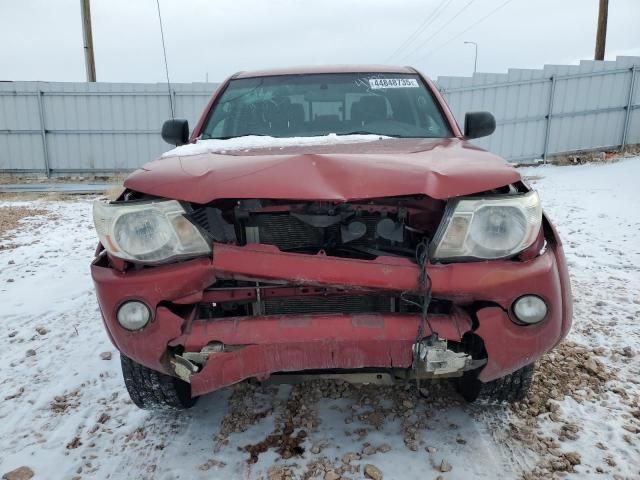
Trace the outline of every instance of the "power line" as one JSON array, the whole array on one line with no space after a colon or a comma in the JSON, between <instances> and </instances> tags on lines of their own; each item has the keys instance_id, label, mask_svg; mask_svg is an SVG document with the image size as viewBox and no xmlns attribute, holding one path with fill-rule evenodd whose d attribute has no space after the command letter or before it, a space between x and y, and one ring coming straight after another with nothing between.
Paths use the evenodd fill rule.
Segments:
<instances>
[{"instance_id":1,"label":"power line","mask_svg":"<svg viewBox=\"0 0 640 480\"><path fill-rule=\"evenodd\" d=\"M156 0L161 36L164 59L165 68L169 97L170 109L171 113L171 117L173 120L174 116L174 108L172 96L171 89L167 59L165 44L161 14L159 0Z\"/></svg>"},{"instance_id":2,"label":"power line","mask_svg":"<svg viewBox=\"0 0 640 480\"><path fill-rule=\"evenodd\" d=\"M438 47L429 52L427 56L434 54L438 51L470 30L488 18L513 1L514 0L507 0L483 17L477 21L442 44Z\"/></svg>"},{"instance_id":3,"label":"power line","mask_svg":"<svg viewBox=\"0 0 640 480\"><path fill-rule=\"evenodd\" d=\"M406 54L401 58L406 58L412 55L419 50L424 46L432 39L438 35L441 31L449 25L459 16L472 4L473 4L475 0L471 0L466 4L447 22L439 29L433 34L425 40L408 54Z\"/></svg>"},{"instance_id":4,"label":"power line","mask_svg":"<svg viewBox=\"0 0 640 480\"><path fill-rule=\"evenodd\" d=\"M438 5L424 20L409 37L405 39L403 43L387 58L387 62L388 62L406 47L410 45L412 41L422 34L428 26L432 24L444 10L452 0L442 0Z\"/></svg>"}]
</instances>

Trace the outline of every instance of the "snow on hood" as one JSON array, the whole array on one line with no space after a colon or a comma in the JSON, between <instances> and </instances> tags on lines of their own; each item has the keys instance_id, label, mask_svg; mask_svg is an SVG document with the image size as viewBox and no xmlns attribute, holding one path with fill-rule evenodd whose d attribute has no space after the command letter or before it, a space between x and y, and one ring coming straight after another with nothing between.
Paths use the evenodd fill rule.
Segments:
<instances>
[{"instance_id":1,"label":"snow on hood","mask_svg":"<svg viewBox=\"0 0 640 480\"><path fill-rule=\"evenodd\" d=\"M259 148L277 148L331 145L377 141L390 138L386 136L368 134L364 135L337 135L333 133L325 136L295 137L278 138L269 136L258 136L254 135L238 137L227 139L209 139L199 140L194 144L188 144L177 147L164 153L161 158L176 156L186 156L210 153L223 153L227 151L248 150Z\"/></svg>"}]
</instances>

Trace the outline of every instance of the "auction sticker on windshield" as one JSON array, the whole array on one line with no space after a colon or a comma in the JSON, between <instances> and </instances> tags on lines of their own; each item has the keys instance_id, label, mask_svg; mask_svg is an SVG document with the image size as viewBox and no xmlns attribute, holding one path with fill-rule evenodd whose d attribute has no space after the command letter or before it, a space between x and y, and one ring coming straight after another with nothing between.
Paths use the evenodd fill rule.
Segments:
<instances>
[{"instance_id":1,"label":"auction sticker on windshield","mask_svg":"<svg viewBox=\"0 0 640 480\"><path fill-rule=\"evenodd\" d=\"M419 88L419 85L416 79L408 78L371 78L369 80L370 88L373 89L396 88Z\"/></svg>"}]
</instances>

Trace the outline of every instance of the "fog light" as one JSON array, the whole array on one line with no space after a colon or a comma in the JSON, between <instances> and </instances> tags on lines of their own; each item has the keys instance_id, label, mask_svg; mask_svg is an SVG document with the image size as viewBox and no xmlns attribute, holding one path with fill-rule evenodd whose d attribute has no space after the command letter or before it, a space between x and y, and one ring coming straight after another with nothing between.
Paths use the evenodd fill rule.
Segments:
<instances>
[{"instance_id":1,"label":"fog light","mask_svg":"<svg viewBox=\"0 0 640 480\"><path fill-rule=\"evenodd\" d=\"M122 304L119 308L117 314L117 319L122 327L128 330L138 330L147 325L151 317L151 313L148 307L144 303L137 301L129 301Z\"/></svg>"},{"instance_id":2,"label":"fog light","mask_svg":"<svg viewBox=\"0 0 640 480\"><path fill-rule=\"evenodd\" d=\"M518 321L524 324L534 324L540 322L545 319L548 311L546 303L540 297L533 295L524 295L516 300L513 305L513 313Z\"/></svg>"}]
</instances>

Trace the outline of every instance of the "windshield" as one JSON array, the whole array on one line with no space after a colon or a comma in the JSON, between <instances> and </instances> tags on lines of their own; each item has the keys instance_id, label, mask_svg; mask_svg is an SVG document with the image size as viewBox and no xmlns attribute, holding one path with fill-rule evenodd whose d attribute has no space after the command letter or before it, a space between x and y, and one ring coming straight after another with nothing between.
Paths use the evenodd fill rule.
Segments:
<instances>
[{"instance_id":1,"label":"windshield","mask_svg":"<svg viewBox=\"0 0 640 480\"><path fill-rule=\"evenodd\" d=\"M232 80L216 104L203 129L201 139L224 139L250 135L264 135L283 138L287 137L362 134L368 133L395 137L420 138L440 138L452 136L449 127L429 89L424 85L420 77L414 74L342 73L336 74L285 75Z\"/></svg>"}]
</instances>

